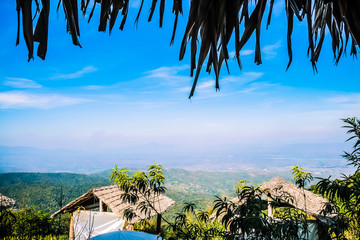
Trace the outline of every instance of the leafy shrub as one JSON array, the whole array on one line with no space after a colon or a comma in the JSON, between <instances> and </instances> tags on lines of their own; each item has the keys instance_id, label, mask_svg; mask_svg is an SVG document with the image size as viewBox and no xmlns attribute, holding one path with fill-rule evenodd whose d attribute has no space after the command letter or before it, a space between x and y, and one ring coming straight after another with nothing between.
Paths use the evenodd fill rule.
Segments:
<instances>
[{"instance_id":1,"label":"leafy shrub","mask_svg":"<svg viewBox=\"0 0 360 240\"><path fill-rule=\"evenodd\" d=\"M15 211L5 210L0 212L0 239L47 239L58 238L62 235L67 235L68 228L67 230L68 222L66 217L61 220L54 219L50 217L49 213L43 213L39 210L34 208L26 208L21 210Z\"/></svg>"},{"instance_id":2,"label":"leafy shrub","mask_svg":"<svg viewBox=\"0 0 360 240\"><path fill-rule=\"evenodd\" d=\"M360 120L355 118L342 119L347 124L343 127L350 129L346 132L353 135L346 141L354 141L353 150L350 152L344 152L343 157L348 160L348 165L351 165L355 167L355 173L348 176L345 175L340 179L331 180L330 178L321 179L316 186L316 191L326 197L331 201L331 204L324 208L324 213L330 215L336 213L338 216L334 218L332 222L328 223L329 231L338 238L345 238L345 234L349 239L360 239Z\"/></svg>"}]
</instances>

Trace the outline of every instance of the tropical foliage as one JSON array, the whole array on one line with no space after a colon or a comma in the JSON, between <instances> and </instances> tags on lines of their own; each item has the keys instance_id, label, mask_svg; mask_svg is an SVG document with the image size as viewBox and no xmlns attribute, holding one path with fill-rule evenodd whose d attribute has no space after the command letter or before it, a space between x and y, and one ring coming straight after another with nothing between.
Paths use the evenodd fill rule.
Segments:
<instances>
[{"instance_id":1,"label":"tropical foliage","mask_svg":"<svg viewBox=\"0 0 360 240\"><path fill-rule=\"evenodd\" d=\"M347 159L349 165L355 166L355 173L348 176L344 175L341 179L331 180L330 177L326 179L321 179L317 185L315 190L332 200L332 205L324 209L325 214L329 214L336 213L340 215L341 224L347 227L347 232L350 237L354 239L360 239L360 120L355 118L342 119L346 124L344 128L350 129L346 132L352 136L346 141L354 141L353 150L350 152L344 152L343 157Z\"/></svg>"},{"instance_id":2,"label":"tropical foliage","mask_svg":"<svg viewBox=\"0 0 360 240\"><path fill-rule=\"evenodd\" d=\"M17 211L4 210L0 212L0 239L51 239L54 235L58 238L63 235L67 235L68 231L68 219L63 218L60 222L59 220L50 218L49 213L43 213L39 210L34 208L26 208L21 210Z\"/></svg>"},{"instance_id":3,"label":"tropical foliage","mask_svg":"<svg viewBox=\"0 0 360 240\"><path fill-rule=\"evenodd\" d=\"M304 212L296 209L290 204L294 202L294 197L284 191L279 198L272 196L270 203L266 197L267 195L260 186L248 186L247 181L239 181L237 188L237 198L232 200L222 199L218 197L215 201L214 209L216 210L216 216L224 225L227 230L224 233L224 239L307 239L308 230L308 221L311 217ZM301 178L303 183L308 175L312 175L295 166L292 170L295 182ZM276 209L275 214L275 218L269 218L270 214L267 204L271 204L272 208Z\"/></svg>"},{"instance_id":4,"label":"tropical foliage","mask_svg":"<svg viewBox=\"0 0 360 240\"><path fill-rule=\"evenodd\" d=\"M216 89L219 89L219 76L222 65L230 58L228 48L229 40L234 39L235 52L238 63L241 69L240 51L254 33L256 38L255 53L255 64L262 64L260 40L261 28L267 3L269 3L269 12L266 22L267 28L270 24L273 5L278 1L285 1L285 8L287 19L287 39L289 62L287 67L288 69L292 61L292 48L291 37L294 25L294 15L300 22L306 19L308 30L308 54L314 70L316 71L316 66L326 34L326 28L330 33L335 62L336 64L346 51L349 40L351 41L350 54L356 55L360 40L360 1L350 0L261 0L256 1L246 0L210 0L206 1L191 0L187 23L180 49L180 61L184 57L188 43L190 43L191 66L190 73L192 77L196 68L193 86L190 93L190 98L194 93L200 72L206 58L208 59L206 67L207 72L214 71L216 78ZM36 6L35 15L32 11L32 0L17 0L18 28L16 44L19 44L20 26L20 13L22 13L23 34L29 52L28 56L29 60L33 58L34 42L40 42L36 55L45 60L47 50L50 4L50 0L35 0ZM130 0L95 0L89 15L89 22L92 17L97 4L101 4L99 31L105 31L109 21L109 34L114 26L118 14L123 15L119 29L123 30L129 10ZM61 3L63 7L68 31L72 38L73 44L81 47L78 37L80 36L79 21L79 6L77 0L60 0L58 4L58 11ZM148 20L151 21L157 5L159 5L160 27L162 27L165 7L165 0L152 0ZM173 6L172 11L175 16L174 26L171 40L173 44L179 14L183 13L182 0L173 0ZM83 15L87 15L87 11L90 0L80 0L80 9ZM135 21L137 23L145 1L142 0ZM33 30L33 20L39 12L35 29ZM241 33L240 27L245 28Z\"/></svg>"},{"instance_id":5,"label":"tropical foliage","mask_svg":"<svg viewBox=\"0 0 360 240\"><path fill-rule=\"evenodd\" d=\"M165 179L164 174L164 168L156 163L149 166L146 172L136 172L131 175L128 174L130 170L114 168L111 174L111 180L124 192L120 197L126 202L139 205L135 210L129 208L124 211L125 216L129 221L136 217L141 217L137 212L149 217L151 211L157 211L155 204L156 199L162 194L165 194L166 190L164 186ZM161 216L170 232L168 237L172 237L178 239L215 239L221 236L223 227L213 219L210 221L211 212L199 210L195 210L197 205L191 203L186 204L181 213L177 213L173 223L162 216ZM154 229L154 221L149 221L144 218L142 220L142 224L135 227L142 229L147 226L151 233ZM164 232L159 233L164 236Z\"/></svg>"},{"instance_id":6,"label":"tropical foliage","mask_svg":"<svg viewBox=\"0 0 360 240\"><path fill-rule=\"evenodd\" d=\"M136 217L139 217L140 219L144 218L135 212L137 211L145 216L145 219L150 217L152 211L159 215L161 214L155 206L157 200L160 195L165 193L166 188L164 187L164 183L165 179L163 166L155 164L153 165L149 165L147 172L136 172L131 175L128 174L129 170L123 168L121 169L115 168L111 173L110 180L116 185L124 192L121 196L122 200L129 203L133 204L137 204L137 208L135 209L130 208L125 210L124 214L127 219L131 220Z\"/></svg>"},{"instance_id":7,"label":"tropical foliage","mask_svg":"<svg viewBox=\"0 0 360 240\"><path fill-rule=\"evenodd\" d=\"M171 220L163 218L167 228L172 231L167 233L166 237L171 237L175 239L295 239L306 238L308 231L308 222L309 216L305 213L291 207L292 196L287 195L280 198L273 198L272 203L273 207L281 208L281 214L277 214L278 219L268 218L267 208L269 203L264 198L266 195L259 186L247 186L247 181L239 181L237 188L237 199L230 201L226 198L217 197L212 208L208 211L202 210L196 210L196 205L192 203L187 203L183 208L181 212L175 214L176 218ZM124 169L113 169L111 176L112 181L124 192L121 197L125 202L138 204L137 211L131 209L125 210L126 217L130 220L135 217L139 217L135 212L148 213L155 210L154 201L160 194L165 194L166 189L163 185L165 180L163 172L164 168L159 165L155 164L150 166L146 172L137 172L130 175L128 170ZM306 172L301 167L294 167L292 171L294 175L294 180L302 187L312 178L311 174ZM143 225L138 229L154 231L154 220L147 220L143 219ZM324 231L323 235L328 238L328 232ZM163 237L165 232L161 232Z\"/></svg>"}]
</instances>

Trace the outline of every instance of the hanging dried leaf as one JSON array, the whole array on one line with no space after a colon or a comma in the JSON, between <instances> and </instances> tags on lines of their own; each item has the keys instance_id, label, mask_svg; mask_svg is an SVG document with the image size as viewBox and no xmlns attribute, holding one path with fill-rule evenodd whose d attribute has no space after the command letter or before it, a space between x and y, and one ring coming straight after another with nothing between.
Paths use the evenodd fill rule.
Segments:
<instances>
[{"instance_id":1,"label":"hanging dried leaf","mask_svg":"<svg viewBox=\"0 0 360 240\"><path fill-rule=\"evenodd\" d=\"M22 18L23 34L28 50L28 61L30 61L30 59L33 59L33 48L34 38L33 34L32 13L32 0L17 0L17 9L18 23L17 40L16 45L20 44L19 43L20 25L19 26L20 20L20 12L22 12Z\"/></svg>"},{"instance_id":2,"label":"hanging dried leaf","mask_svg":"<svg viewBox=\"0 0 360 240\"><path fill-rule=\"evenodd\" d=\"M48 26L50 7L50 0L42 0L42 8L40 14L39 19L36 26L34 34L34 40L35 42L39 42L39 44L37 52L37 56L44 60L46 56L47 51L48 35Z\"/></svg>"},{"instance_id":3,"label":"hanging dried leaf","mask_svg":"<svg viewBox=\"0 0 360 240\"><path fill-rule=\"evenodd\" d=\"M80 36L80 33L78 19L78 13L77 0L60 0L63 4L64 14L65 12L65 17L67 21L67 32L72 35L72 40L73 44L78 46L81 47L78 37Z\"/></svg>"},{"instance_id":4,"label":"hanging dried leaf","mask_svg":"<svg viewBox=\"0 0 360 240\"><path fill-rule=\"evenodd\" d=\"M179 13L182 14L183 14L182 4L182 0L173 0L173 8L172 12L175 14L175 18L174 22L173 31L170 43L170 45L172 45L174 41L175 37L176 29L177 29L178 17Z\"/></svg>"}]
</instances>

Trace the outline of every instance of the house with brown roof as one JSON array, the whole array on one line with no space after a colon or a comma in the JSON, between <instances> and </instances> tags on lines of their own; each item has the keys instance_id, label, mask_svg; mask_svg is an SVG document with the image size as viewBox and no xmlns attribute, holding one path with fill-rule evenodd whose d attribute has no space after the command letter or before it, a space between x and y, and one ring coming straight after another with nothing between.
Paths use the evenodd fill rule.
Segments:
<instances>
[{"instance_id":1,"label":"house with brown roof","mask_svg":"<svg viewBox=\"0 0 360 240\"><path fill-rule=\"evenodd\" d=\"M16 206L16 202L15 200L4 195L0 193L0 210L11 209L15 208Z\"/></svg>"},{"instance_id":2,"label":"house with brown roof","mask_svg":"<svg viewBox=\"0 0 360 240\"><path fill-rule=\"evenodd\" d=\"M296 209L300 210L311 216L315 218L322 218L324 214L320 214L323 209L324 205L330 202L325 198L308 190L301 188L290 182L285 182L281 177L277 177L261 185L261 189L268 195L270 202L272 198L273 199L280 199L285 202L292 206ZM269 214L271 215L272 211Z\"/></svg>"},{"instance_id":3,"label":"house with brown roof","mask_svg":"<svg viewBox=\"0 0 360 240\"><path fill-rule=\"evenodd\" d=\"M325 215L321 213L326 204L330 204L328 199L325 198L308 190L301 188L290 182L284 181L281 177L276 177L267 182L263 183L260 187L262 195L262 199L267 202L267 209L268 217L274 219L276 222L276 216L275 212L279 211L277 208L280 202L285 206L299 210L308 215L307 226L310 233L305 238L309 240L321 239L322 234L326 234L327 230L323 227L323 223L327 223L327 221L332 221L331 219L335 215ZM245 204L245 199L240 199L237 197L229 201L240 205ZM213 213L211 217L214 219L217 213ZM223 216L221 213L220 218Z\"/></svg>"},{"instance_id":4,"label":"house with brown roof","mask_svg":"<svg viewBox=\"0 0 360 240\"><path fill-rule=\"evenodd\" d=\"M81 239L76 236L76 221L79 220L79 216L80 211L87 211L87 216L89 216L93 219L87 222L94 224L95 218L101 218L100 215L108 215L112 214L115 218L125 220L124 211L127 209L131 209L137 214L133 219L128 221L129 224L133 224L150 216L157 216L158 222L161 221L161 213L165 212L168 208L174 204L174 201L164 195L157 196L153 203L156 211L152 211L149 213L145 214L139 210L138 206L125 202L120 198L123 193L117 186L111 185L113 186L108 186L93 188L79 197L70 202L53 214L52 217L65 213L71 213L72 215L70 226L70 239ZM145 200L141 197L139 197L139 202Z\"/></svg>"}]
</instances>

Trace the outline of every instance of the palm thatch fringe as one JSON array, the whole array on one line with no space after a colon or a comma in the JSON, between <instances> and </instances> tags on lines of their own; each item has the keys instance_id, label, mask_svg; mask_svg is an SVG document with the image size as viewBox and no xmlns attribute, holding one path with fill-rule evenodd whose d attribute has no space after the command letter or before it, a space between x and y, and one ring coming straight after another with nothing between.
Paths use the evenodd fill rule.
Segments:
<instances>
[{"instance_id":1,"label":"palm thatch fringe","mask_svg":"<svg viewBox=\"0 0 360 240\"><path fill-rule=\"evenodd\" d=\"M286 202L291 205L295 208L300 210L308 214L317 218L322 216L321 212L322 212L323 208L329 201L321 196L316 194L312 192L298 187L294 184L290 182L285 181L279 177L277 177L261 185L261 189L266 193L272 198L276 198Z\"/></svg>"},{"instance_id":2,"label":"palm thatch fringe","mask_svg":"<svg viewBox=\"0 0 360 240\"><path fill-rule=\"evenodd\" d=\"M326 219L335 215L333 214L329 214L325 215L322 213L325 206L329 206L327 205L330 204L329 200L323 197L312 192L298 187L294 184L289 182L284 181L281 177L276 177L267 182L263 183L260 187L261 194L264 198L266 194L267 198L271 198L267 200L275 200L277 203L279 200L289 206L302 211L307 214L321 221L327 221ZM241 205L246 204L247 199L245 198L240 199L239 197L235 197L228 202L232 203L236 205ZM217 214L216 210L211 216L211 220L217 218ZM218 217L222 218L226 214L223 212L221 212Z\"/></svg>"},{"instance_id":3,"label":"palm thatch fringe","mask_svg":"<svg viewBox=\"0 0 360 240\"><path fill-rule=\"evenodd\" d=\"M179 60L183 59L189 40L190 42L191 67L189 75L193 76L196 69L193 85L189 97L193 96L199 75L206 58L208 59L206 70L209 74L212 68L215 72L216 80L215 88L219 90L219 77L222 64L229 59L228 44L234 32L236 58L241 69L240 52L248 40L255 33L256 39L254 63L262 64L260 43L261 25L266 7L269 3L269 13L267 19L267 28L271 21L272 10L275 0L191 0L189 14L185 31L180 49ZM289 61L286 69L288 69L292 61L292 48L291 39L294 16L300 21L307 20L308 53L314 71L317 72L316 65L324 42L326 27L330 33L335 65L346 52L349 40L351 40L351 46L350 55L356 55L360 42L360 1L354 0L276 0L285 2L285 9L288 23L287 32L287 42ZM17 44L19 44L20 12L22 12L22 21L24 38L29 52L29 60L33 58L33 41L40 42L37 54L40 58L45 59L47 49L48 27L50 0L41 0L41 12L38 0L34 0L37 6L36 13L40 12L34 34L32 28L33 22L31 5L33 0L17 0L18 26ZM95 0L88 21L92 18L96 4L101 4L100 19L98 31L106 31L108 21L110 34L120 11L123 17L119 28L123 30L128 15L130 0ZM62 2L67 24L67 30L71 35L73 43L81 47L78 38L80 34L78 19L78 0L59 0L58 9ZM165 0L151 0L151 7L149 13L148 21L151 21L158 4L160 19L159 26L162 27L165 7ZM182 0L173 0L173 6L172 11L175 16L173 31L170 43L174 41L178 19L178 15L183 13ZM90 0L80 0L80 10L85 16ZM137 24L145 1L142 0L135 20ZM251 13L249 6L253 1L255 5ZM243 24L244 30L241 35L240 28ZM198 44L200 49L197 55Z\"/></svg>"},{"instance_id":4,"label":"palm thatch fringe","mask_svg":"<svg viewBox=\"0 0 360 240\"><path fill-rule=\"evenodd\" d=\"M137 205L132 205L126 202L123 202L120 197L123 192L116 186L105 186L91 189L87 192L69 203L62 208L56 212L50 217L55 217L56 215L69 212L73 212L77 210L82 207L84 203L90 200L95 198L97 201L101 200L114 213L120 216L120 217L124 217L124 211L127 209L131 209L135 212L136 216L135 218L131 220L131 223L134 223L146 218L149 216L153 216L159 213L165 212L168 208L174 204L173 200L163 195L158 196L154 201L153 204L157 212L153 211L145 215ZM140 196L139 202L145 200Z\"/></svg>"}]
</instances>

